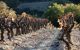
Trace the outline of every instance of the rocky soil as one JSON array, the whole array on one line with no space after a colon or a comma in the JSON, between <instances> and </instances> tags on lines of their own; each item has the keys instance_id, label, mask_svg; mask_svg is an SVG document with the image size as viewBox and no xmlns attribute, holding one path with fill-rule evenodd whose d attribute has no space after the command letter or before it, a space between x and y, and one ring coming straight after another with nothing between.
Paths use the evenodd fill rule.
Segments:
<instances>
[{"instance_id":1,"label":"rocky soil","mask_svg":"<svg viewBox=\"0 0 80 50\"><path fill-rule=\"evenodd\" d=\"M66 50L64 46L66 45L62 42L57 40L57 37L59 37L60 30L56 28L53 29L49 28L44 29L46 28L42 28L42 29L35 31L37 32L32 32L27 34L15 36L12 40L12 41L7 40L9 39L5 39L5 42L0 42L0 50ZM79 50L80 48L80 39L79 35L80 37L80 33L79 29L73 29L71 33L71 40L74 45L70 47L72 47L72 49L70 50Z\"/></svg>"}]
</instances>

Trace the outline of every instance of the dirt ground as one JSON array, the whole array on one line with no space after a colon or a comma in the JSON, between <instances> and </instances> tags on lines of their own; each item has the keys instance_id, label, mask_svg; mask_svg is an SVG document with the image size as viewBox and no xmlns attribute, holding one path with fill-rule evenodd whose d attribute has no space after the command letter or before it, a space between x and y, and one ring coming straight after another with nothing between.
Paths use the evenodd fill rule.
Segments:
<instances>
[{"instance_id":1,"label":"dirt ground","mask_svg":"<svg viewBox=\"0 0 80 50\"><path fill-rule=\"evenodd\" d=\"M43 28L35 32L33 32L26 34L22 35L14 36L14 38L12 38L12 41L8 41L10 40L6 39L7 37L5 34L6 38L5 36L5 42L0 42L0 50L65 50L64 47L65 46L63 42L57 40L57 38L59 35L60 30L56 28L52 29L51 30L48 26L48 28L44 29L46 28ZM71 40L74 45L73 45L71 50L79 50L80 48L80 36L79 38L80 34L80 31L77 29L73 29L71 33Z\"/></svg>"}]
</instances>

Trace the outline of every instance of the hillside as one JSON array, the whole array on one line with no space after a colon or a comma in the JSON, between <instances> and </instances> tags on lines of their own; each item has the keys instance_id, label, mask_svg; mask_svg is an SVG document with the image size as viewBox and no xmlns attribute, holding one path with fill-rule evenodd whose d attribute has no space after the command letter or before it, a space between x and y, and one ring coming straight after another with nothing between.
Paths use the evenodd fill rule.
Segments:
<instances>
[{"instance_id":1,"label":"hillside","mask_svg":"<svg viewBox=\"0 0 80 50\"><path fill-rule=\"evenodd\" d=\"M18 5L17 9L20 9L20 11L25 9L28 8L31 10L35 10L42 11L48 10L47 9L51 2L34 2L30 3L25 3Z\"/></svg>"}]
</instances>

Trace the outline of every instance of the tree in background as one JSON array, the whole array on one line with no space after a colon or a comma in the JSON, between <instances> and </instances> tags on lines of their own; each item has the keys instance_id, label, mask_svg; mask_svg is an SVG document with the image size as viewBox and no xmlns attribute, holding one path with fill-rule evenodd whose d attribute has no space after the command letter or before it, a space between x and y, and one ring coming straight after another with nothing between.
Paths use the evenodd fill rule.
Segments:
<instances>
[{"instance_id":1,"label":"tree in background","mask_svg":"<svg viewBox=\"0 0 80 50\"><path fill-rule=\"evenodd\" d=\"M3 2L1 0L0 5L0 14L7 14L8 12L9 7Z\"/></svg>"},{"instance_id":2,"label":"tree in background","mask_svg":"<svg viewBox=\"0 0 80 50\"><path fill-rule=\"evenodd\" d=\"M75 21L78 23L80 23L80 4L76 5L77 4L69 3L71 4L66 4L66 8L64 10L64 14L71 12L73 12L75 16Z\"/></svg>"},{"instance_id":3,"label":"tree in background","mask_svg":"<svg viewBox=\"0 0 80 50\"><path fill-rule=\"evenodd\" d=\"M12 15L9 17L11 17L15 18L16 16L16 12L12 9L7 6L5 2L1 1L0 4L0 15L7 15L5 16Z\"/></svg>"},{"instance_id":4,"label":"tree in background","mask_svg":"<svg viewBox=\"0 0 80 50\"><path fill-rule=\"evenodd\" d=\"M80 4L77 5L72 3L67 3L65 6L62 4L53 3L53 5L49 6L48 10L45 12L43 16L46 18L47 18L54 24L52 25L56 25L55 26L59 24L57 24L58 18L58 17L62 17L65 13L66 14L70 12L74 13L75 17L75 21L78 23L80 23Z\"/></svg>"},{"instance_id":5,"label":"tree in background","mask_svg":"<svg viewBox=\"0 0 80 50\"><path fill-rule=\"evenodd\" d=\"M62 4L59 4L55 3L51 6L49 6L49 9L45 12L43 16L46 18L47 18L51 21L54 26L58 27L59 25L60 24L56 21L58 21L58 17L64 14L64 9Z\"/></svg>"}]
</instances>

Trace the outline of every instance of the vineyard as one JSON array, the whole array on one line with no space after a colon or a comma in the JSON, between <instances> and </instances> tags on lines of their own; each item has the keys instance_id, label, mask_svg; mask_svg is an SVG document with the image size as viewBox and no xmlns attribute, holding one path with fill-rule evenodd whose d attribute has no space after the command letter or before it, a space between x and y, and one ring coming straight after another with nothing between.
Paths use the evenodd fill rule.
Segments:
<instances>
[{"instance_id":1,"label":"vineyard","mask_svg":"<svg viewBox=\"0 0 80 50\"><path fill-rule=\"evenodd\" d=\"M56 1L58 0L54 1L56 2L50 3L51 4L48 8L47 10L42 13L42 16L39 16L39 17L26 12L27 11L24 11L18 14L16 10L10 7L3 1L0 1L0 50L79 50L80 48L80 39L79 41L80 37L79 39L80 33L80 4L72 2L74 3L69 2L71 1L67 1L61 0L63 1ZM43 6L45 9L46 7L44 7L45 4ZM27 5L30 6L30 5L31 4ZM35 6L37 5L33 5ZM24 7L26 7L25 5ZM22 6L21 8L23 8ZM37 7L33 7L35 8ZM42 7L41 9L43 9Z\"/></svg>"}]
</instances>

